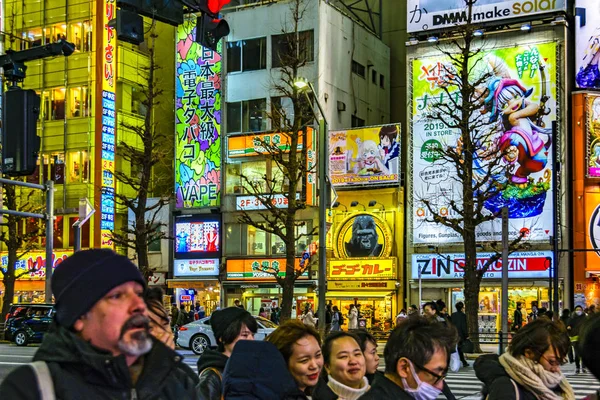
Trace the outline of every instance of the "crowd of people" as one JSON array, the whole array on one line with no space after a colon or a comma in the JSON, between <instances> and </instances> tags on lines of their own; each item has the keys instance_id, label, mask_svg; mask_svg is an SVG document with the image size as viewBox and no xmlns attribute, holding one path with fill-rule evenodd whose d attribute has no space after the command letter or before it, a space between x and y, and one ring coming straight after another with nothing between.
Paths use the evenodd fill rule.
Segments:
<instances>
[{"instance_id":1,"label":"crowd of people","mask_svg":"<svg viewBox=\"0 0 600 400\"><path fill-rule=\"evenodd\" d=\"M211 400L274 399L297 400L413 399L434 400L442 393L449 399L455 398L445 382L452 359L468 336L462 303L456 305L457 311L449 316L442 301L425 304L423 316L415 306L397 316L397 325L390 335L384 349L385 371L378 371L380 359L375 338L364 329L338 330L341 314L331 307L330 333L323 339L312 324L297 320L286 320L263 341L253 341L258 328L256 319L242 307L234 306L214 311L209 321L218 344L217 349L207 349L198 360L198 373L194 372L175 350L170 318L162 303L162 292L148 288L139 271L127 258L108 250L79 251L56 267L51 285L56 299L56 321L34 357L34 362L13 370L0 386L0 398L20 400L71 399L178 399ZM573 342L575 357L596 376L600 375L600 314L587 316L577 307L573 315L556 322L546 317L537 318L516 331L505 353L479 356L474 365L476 375L482 382L484 399L574 399L574 391L560 369L568 357ZM304 314L313 313L309 307Z\"/></svg>"}]
</instances>

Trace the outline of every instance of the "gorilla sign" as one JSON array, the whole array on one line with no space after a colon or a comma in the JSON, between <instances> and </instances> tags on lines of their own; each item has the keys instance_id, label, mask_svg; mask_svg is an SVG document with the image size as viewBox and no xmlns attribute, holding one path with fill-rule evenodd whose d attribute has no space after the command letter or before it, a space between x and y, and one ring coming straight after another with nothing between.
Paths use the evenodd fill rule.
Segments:
<instances>
[{"instance_id":1,"label":"gorilla sign","mask_svg":"<svg viewBox=\"0 0 600 400\"><path fill-rule=\"evenodd\" d=\"M389 257L392 247L391 232L385 221L375 214L366 212L361 212L352 215L341 223L335 235L336 240L334 248L336 258L352 258L375 257Z\"/></svg>"}]
</instances>

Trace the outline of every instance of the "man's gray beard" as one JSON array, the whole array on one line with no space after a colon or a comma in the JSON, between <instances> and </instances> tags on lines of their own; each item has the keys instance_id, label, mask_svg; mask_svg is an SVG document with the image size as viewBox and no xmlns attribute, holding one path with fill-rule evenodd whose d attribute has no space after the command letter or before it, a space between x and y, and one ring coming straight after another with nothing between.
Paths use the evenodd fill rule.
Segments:
<instances>
[{"instance_id":1,"label":"man's gray beard","mask_svg":"<svg viewBox=\"0 0 600 400\"><path fill-rule=\"evenodd\" d=\"M130 340L126 341L124 337L119 338L118 347L124 354L131 356L139 356L143 355L147 353L151 350L152 346L152 340L149 332L145 331L139 331L133 332L130 336Z\"/></svg>"}]
</instances>

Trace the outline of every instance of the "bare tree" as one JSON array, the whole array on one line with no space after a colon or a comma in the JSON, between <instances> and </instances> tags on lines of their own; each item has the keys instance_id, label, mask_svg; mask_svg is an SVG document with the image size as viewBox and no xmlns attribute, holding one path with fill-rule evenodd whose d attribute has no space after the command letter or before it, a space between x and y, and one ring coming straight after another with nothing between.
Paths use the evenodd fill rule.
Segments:
<instances>
[{"instance_id":1,"label":"bare tree","mask_svg":"<svg viewBox=\"0 0 600 400\"><path fill-rule=\"evenodd\" d=\"M6 246L8 255L6 268L3 272L3 282L5 290L3 295L2 318L6 315L13 300L15 291L15 281L30 273L34 273L42 269L43 265L34 265L32 269L16 270L16 263L30 251L39 246L37 240L42 232L40 220L32 219L11 215L5 215L3 221L0 225L2 230L0 234L0 241ZM32 191L26 196L22 190L20 195L25 197L21 199L14 185L2 185L3 207L10 210L39 213L44 207L36 206L30 200L33 193Z\"/></svg>"},{"instance_id":2,"label":"bare tree","mask_svg":"<svg viewBox=\"0 0 600 400\"><path fill-rule=\"evenodd\" d=\"M298 89L294 84L299 77L299 71L309 61L312 44L307 40L308 36L300 32L299 25L307 10L304 0L295 0L290 3L290 23L284 27L278 43L279 49L278 58L280 67L272 71L272 91L275 95L288 100L291 106L285 107L274 104L268 116L277 135L272 135L275 140L255 139L255 151L272 163L274 172L271 177L264 175L259 181L254 177L241 174L240 178L246 190L258 200L264 210L254 213L241 211L238 219L240 223L249 225L280 238L285 247L285 275L278 265L260 266L257 269L273 276L282 288L282 300L281 315L282 321L291 318L295 281L307 272L311 264L308 249L306 249L299 268L295 268L299 241L311 242L318 229L314 227L308 230L306 221L300 219L299 213L307 207L307 185L315 182L314 150L307 148L311 142L312 130L307 127L313 120L314 116L307 94ZM282 195L288 205L280 208L275 200Z\"/></svg>"},{"instance_id":3,"label":"bare tree","mask_svg":"<svg viewBox=\"0 0 600 400\"><path fill-rule=\"evenodd\" d=\"M479 293L482 279L489 268L501 258L502 244L490 237L482 243L484 249L493 255L478 265L477 256L478 234L501 220L501 208L508 207L511 214L517 214L507 197L523 199L537 196L544 199L550 187L550 174L536 182L529 174L545 170L548 150L552 142L550 130L544 127L544 118L550 112L546 106L548 95L545 86L545 67L541 61L533 72L541 74L542 92L538 103L525 99L528 95L522 85L507 75L504 66L486 59L485 42L475 34L479 27L472 23L473 8L478 0L465 0L465 24L456 27L444 45L436 45L442 56L436 64L436 84L441 90L441 94L423 105L422 122L438 124L456 133L458 140L446 139L431 141L426 155L440 168L429 176L441 180L449 177L459 190L440 190L433 195L427 190L422 193L414 192L414 200L427 211L426 222L438 224L458 234L464 247L464 294L469 333L475 344L479 347ZM528 248L528 236L532 228L524 226L513 230L509 242L509 253ZM530 162L533 158L530 147L519 142L525 137L532 137L539 142L536 164ZM510 91L502 92L510 86Z\"/></svg>"},{"instance_id":4,"label":"bare tree","mask_svg":"<svg viewBox=\"0 0 600 400\"><path fill-rule=\"evenodd\" d=\"M146 84L141 88L142 99L140 105L144 119L142 123L122 122L121 126L142 145L124 141L119 142L119 155L131 165L132 173L121 171L115 171L115 179L131 189L115 193L115 203L132 211L135 218L118 232L114 232L112 238L115 244L134 251L139 269L146 278L154 272L149 264L148 249L149 244L169 236L160 228L165 225L160 219L160 210L170 202L170 193L155 193L158 186L167 187L161 180L169 179L170 164L172 148L168 134L159 127L156 120L163 92L158 82L160 67L156 55L156 34L153 26L149 37L150 43L148 47L149 65L141 68L140 73L144 76ZM157 197L156 202L150 201L150 197ZM131 191L136 195L131 197Z\"/></svg>"}]
</instances>

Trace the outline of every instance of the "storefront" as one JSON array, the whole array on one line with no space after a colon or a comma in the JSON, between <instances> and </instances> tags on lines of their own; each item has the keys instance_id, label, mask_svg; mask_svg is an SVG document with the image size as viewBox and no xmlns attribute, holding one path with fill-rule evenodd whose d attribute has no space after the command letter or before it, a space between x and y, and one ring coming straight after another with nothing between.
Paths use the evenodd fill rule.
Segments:
<instances>
[{"instance_id":1,"label":"storefront","mask_svg":"<svg viewBox=\"0 0 600 400\"><path fill-rule=\"evenodd\" d=\"M441 299L447 303L449 313L455 311L454 305L460 301L464 302L464 272L461 266L464 265L464 254L412 254L412 279L410 283L410 292L409 303L418 305L420 298L422 306L425 302ZM524 317L532 312L532 305L549 309L550 268L553 258L551 251L538 251L536 252L519 252L511 254L509 258L508 323L511 326L517 301L521 303ZM502 268L502 261L497 261L490 266L482 281L479 296L479 326L482 341L493 341L493 335L501 329L501 304L502 292L501 288ZM483 265L492 254L479 252L477 261L479 266ZM563 308L561 302L558 308ZM562 292L558 295L562 299Z\"/></svg>"},{"instance_id":2,"label":"storefront","mask_svg":"<svg viewBox=\"0 0 600 400\"><path fill-rule=\"evenodd\" d=\"M284 278L286 261L280 258L245 259L229 258L226 264L226 279L223 283L224 303L225 307L233 305L235 300L240 300L241 304L253 315L258 315L261 307L269 314L274 307L281 307L282 295L282 287L276 282L274 274ZM317 296L315 289L316 285L315 281L309 279L309 271L307 271L297 279L294 286L294 301L292 311L292 318L299 316L307 303L315 305ZM300 258L296 258L296 270L300 269Z\"/></svg>"},{"instance_id":3,"label":"storefront","mask_svg":"<svg viewBox=\"0 0 600 400\"><path fill-rule=\"evenodd\" d=\"M219 259L175 259L174 264L174 279L167 279L167 287L173 290L172 304L176 304L177 306L184 305L188 311L198 303L204 307L207 316L209 315L220 306L220 293L221 287L218 280L219 268Z\"/></svg>"},{"instance_id":4,"label":"storefront","mask_svg":"<svg viewBox=\"0 0 600 400\"><path fill-rule=\"evenodd\" d=\"M45 275L46 255L44 251L31 251L16 262L15 269L15 274L17 278L15 281L15 291L12 303L45 303ZM73 253L72 250L55 250L53 254L53 269L65 259ZM0 301L2 301L4 292L4 286L1 279L2 273L6 268L8 261L8 257L7 253L0 254L2 266L0 273L0 290L2 294Z\"/></svg>"}]
</instances>

